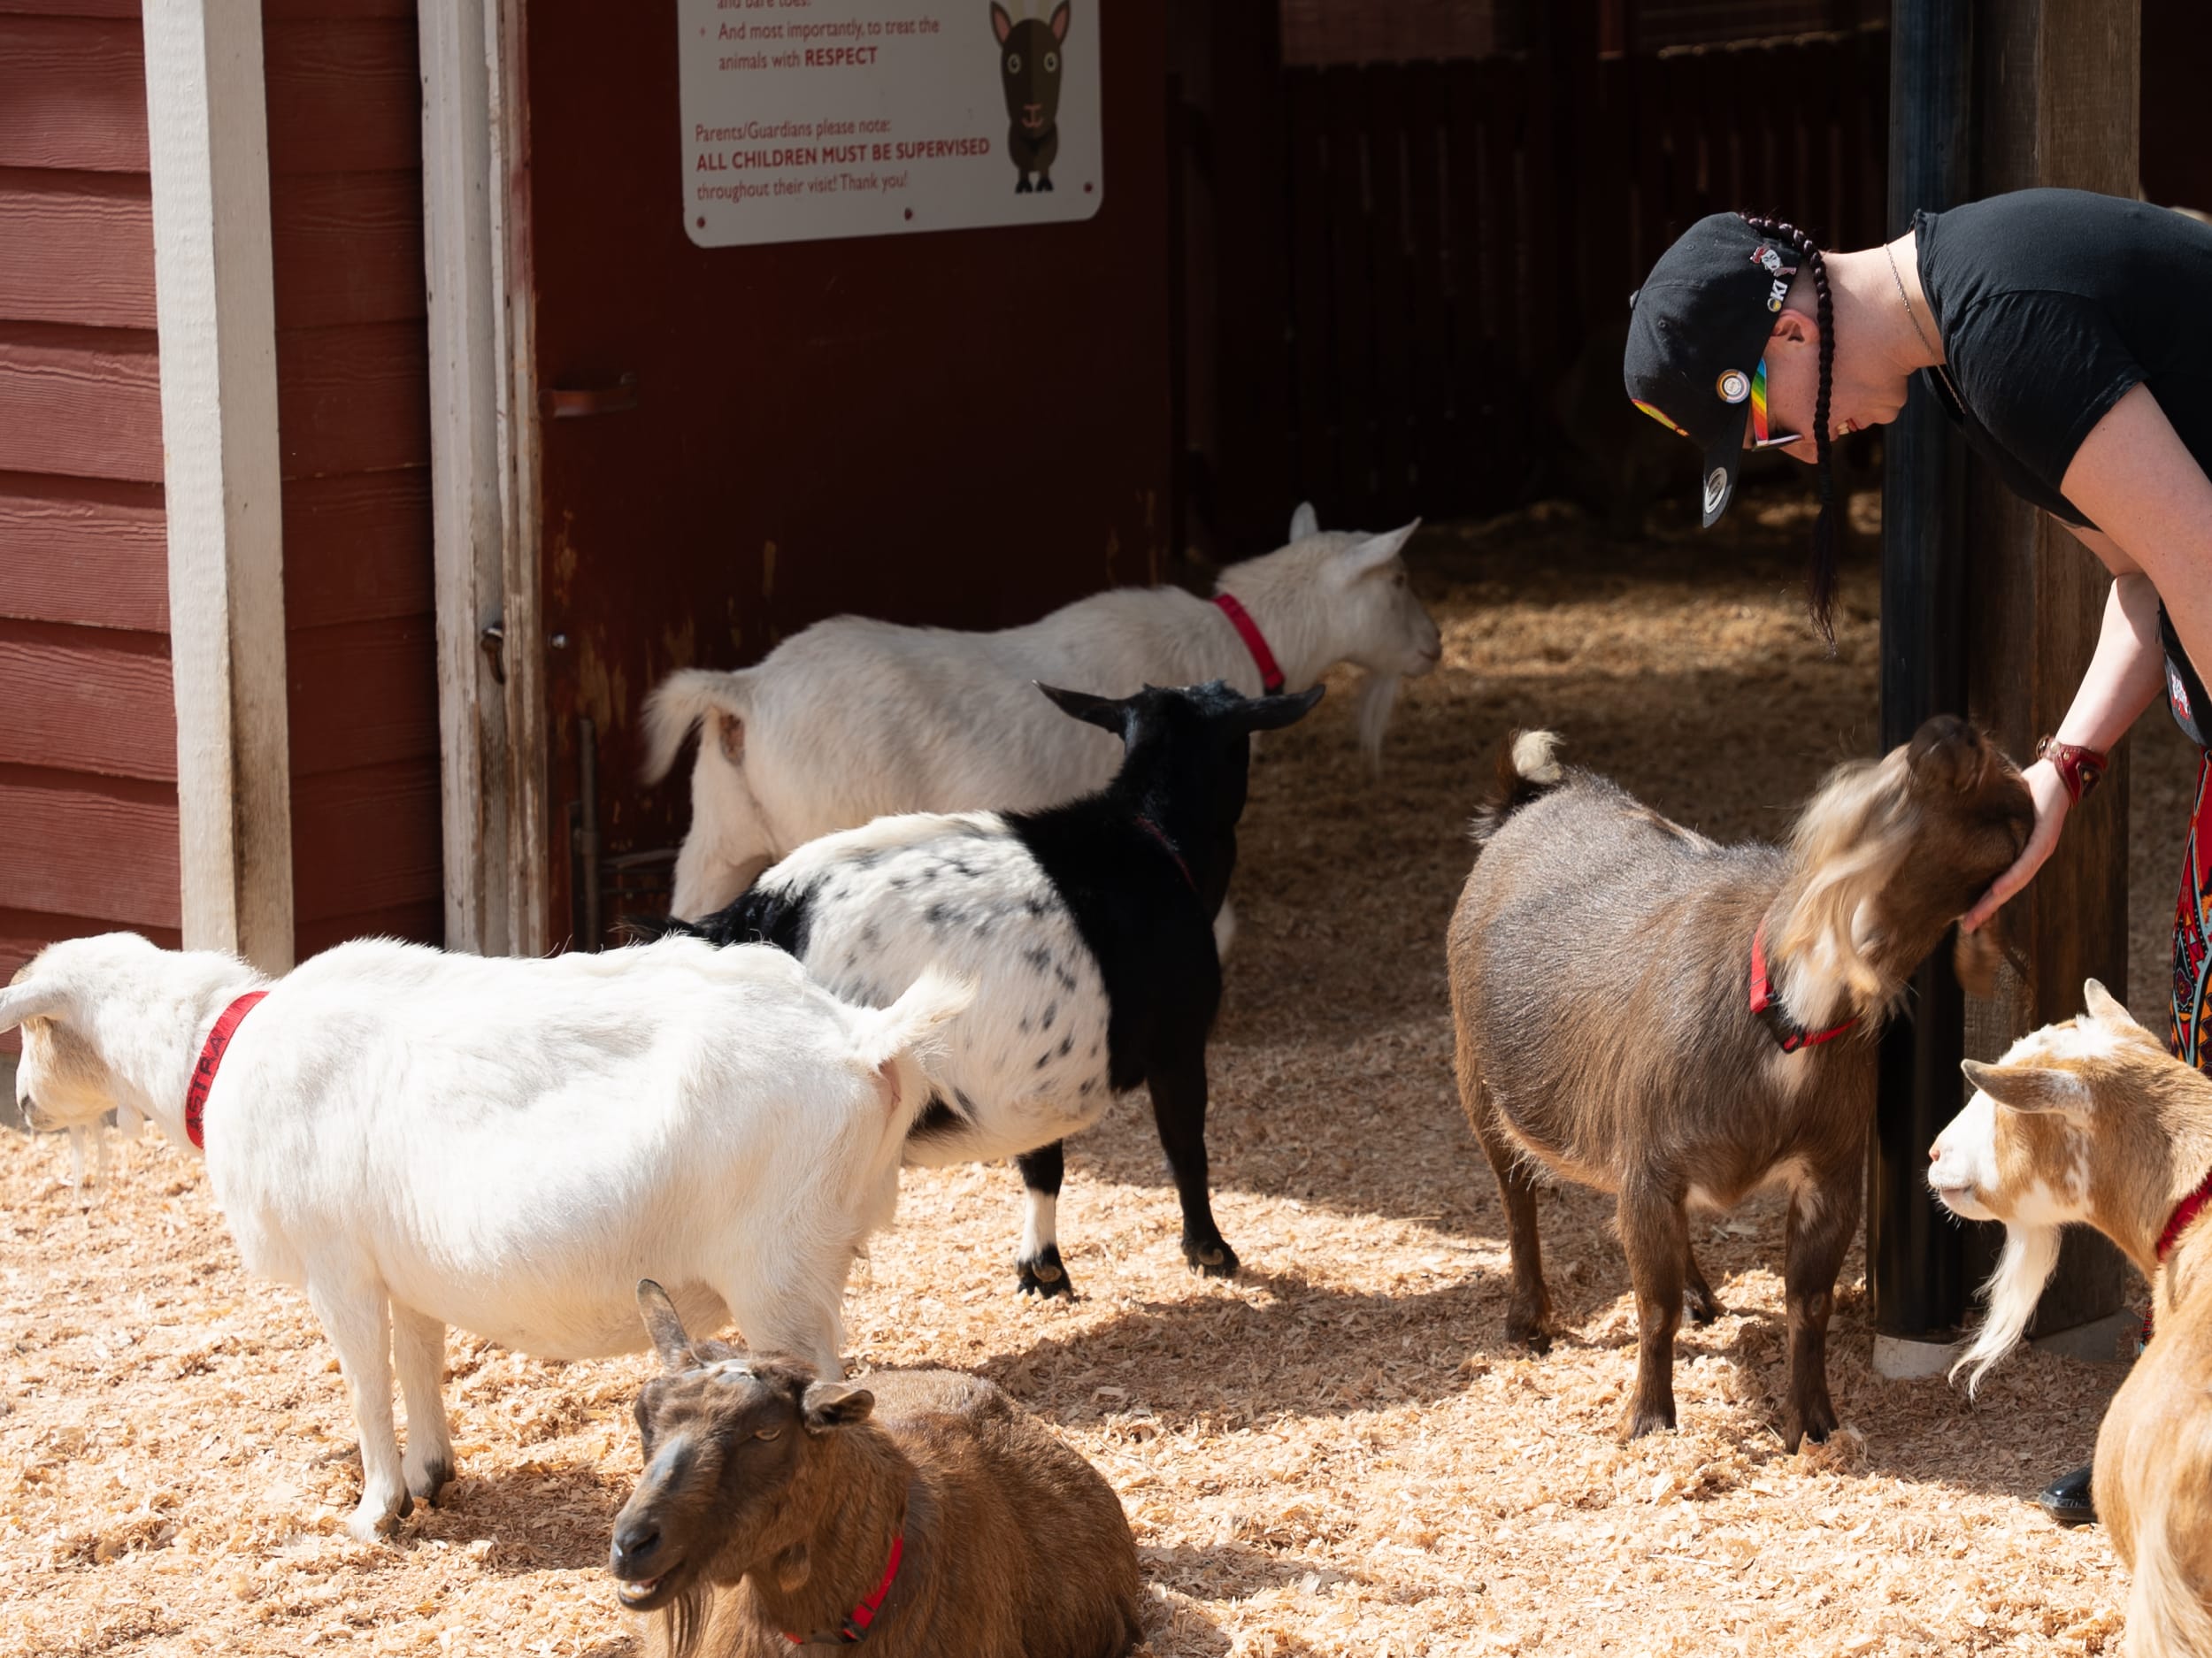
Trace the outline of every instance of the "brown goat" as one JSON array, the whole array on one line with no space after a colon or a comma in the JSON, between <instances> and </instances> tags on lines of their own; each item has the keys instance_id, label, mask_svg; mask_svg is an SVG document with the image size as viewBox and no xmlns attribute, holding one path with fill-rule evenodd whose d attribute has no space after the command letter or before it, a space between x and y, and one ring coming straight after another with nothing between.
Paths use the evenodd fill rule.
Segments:
<instances>
[{"instance_id":1,"label":"brown goat","mask_svg":"<svg viewBox=\"0 0 2212 1658\"><path fill-rule=\"evenodd\" d=\"M647 1385L635 1407L648 1466L618 1518L610 1561L625 1607L661 1612L649 1648L663 1658L768 1658L801 1646L848 1644L864 1634L876 1658L1118 1658L1141 1639L1136 1546L1118 1497L1102 1476L987 1380L948 1371L898 1371L871 1376L865 1387L818 1380L810 1366L781 1355L749 1355L718 1343L690 1341L669 1298L649 1280L639 1286L640 1306L667 1371Z\"/></svg>"},{"instance_id":2,"label":"brown goat","mask_svg":"<svg viewBox=\"0 0 2212 1658\"><path fill-rule=\"evenodd\" d=\"M2176 1058L2093 979L2085 986L2085 1015L2021 1038L1997 1065L1965 1064L1978 1091L1931 1148L1930 1186L1962 1217L2003 1222L2007 1243L1987 1288L1989 1315L1961 1362L1974 1381L2018 1341L2057 1261L2060 1229L2070 1222L2091 1224L2116 1244L2153 1284L2154 1335L2108 1409L2097 1438L2093 1493L2097 1512L2133 1579L2127 1616L2127 1641L2133 1658L2201 1658L2212 1650L2212 1080Z\"/></svg>"},{"instance_id":3,"label":"brown goat","mask_svg":"<svg viewBox=\"0 0 2212 1658\"><path fill-rule=\"evenodd\" d=\"M1866 1141L1875 1098L1876 1032L1914 969L2024 845L2033 816L2018 770L1967 723L1934 718L1886 757L1837 769L1799 817L1791 847L1723 846L1663 817L1601 778L1560 768L1550 733L1517 733L1500 756L1498 791L1472 826L1480 848L1448 938L1461 1101L1496 1173L1508 1214L1513 1278L1507 1337L1542 1352L1554 1326L1540 1263L1533 1166L1618 1194L1617 1223L1638 1302L1640 1347L1636 1390L1623 1426L1627 1438L1676 1424L1671 1362L1685 1301L1701 1324L1722 1311L1689 1247L1687 1207L1730 1208L1770 1181L1790 1189L1785 1280L1791 1364L1783 1433L1790 1448L1837 1425L1824 1370L1833 1285L1860 1212Z\"/></svg>"}]
</instances>

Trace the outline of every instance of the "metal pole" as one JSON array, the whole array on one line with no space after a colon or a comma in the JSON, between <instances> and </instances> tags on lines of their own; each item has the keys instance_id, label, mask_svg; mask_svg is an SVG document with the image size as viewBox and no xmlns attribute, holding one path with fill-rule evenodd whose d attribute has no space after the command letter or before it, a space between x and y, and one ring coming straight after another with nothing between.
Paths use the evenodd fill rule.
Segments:
<instances>
[{"instance_id":1,"label":"metal pole","mask_svg":"<svg viewBox=\"0 0 2212 1658\"><path fill-rule=\"evenodd\" d=\"M1868 1217L1869 1282L1877 1332L1909 1340L1947 1338L1961 1324L1970 1289L1964 1235L1939 1215L1924 1185L1927 1148L1962 1101L1959 1065L1964 1041L1963 998L1946 958L1921 969L1906 1016L1884 1038ZM1885 435L1880 698L1883 748L1904 741L1931 714L1966 710L1965 642L1962 624L1965 471L1962 441L1925 386L1915 383L1903 412ZM1891 19L1887 234L1903 234L1916 209L1940 211L1970 198L1972 0L1895 0Z\"/></svg>"}]
</instances>

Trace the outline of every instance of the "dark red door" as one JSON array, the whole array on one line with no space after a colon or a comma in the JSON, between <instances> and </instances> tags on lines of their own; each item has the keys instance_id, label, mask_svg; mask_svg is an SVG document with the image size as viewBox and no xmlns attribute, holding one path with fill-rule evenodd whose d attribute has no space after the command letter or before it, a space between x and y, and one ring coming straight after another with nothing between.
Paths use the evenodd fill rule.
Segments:
<instances>
[{"instance_id":1,"label":"dark red door","mask_svg":"<svg viewBox=\"0 0 2212 1658\"><path fill-rule=\"evenodd\" d=\"M1116 0L1101 19L1105 177L1101 211L1082 223L738 248L695 247L684 231L675 4L670 0L612 6L593 0L526 0L526 218L540 404L541 564L552 939L587 943L576 826L594 823L604 924L661 901L651 851L674 846L688 817L684 771L649 792L638 782L640 703L651 684L680 664L743 665L808 622L841 610L977 628L1017 623L1089 589L1156 577L1166 549L1171 469L1165 0ZM986 0L949 0L944 27L966 18L987 39ZM598 780L588 811L581 790L587 721Z\"/></svg>"}]
</instances>

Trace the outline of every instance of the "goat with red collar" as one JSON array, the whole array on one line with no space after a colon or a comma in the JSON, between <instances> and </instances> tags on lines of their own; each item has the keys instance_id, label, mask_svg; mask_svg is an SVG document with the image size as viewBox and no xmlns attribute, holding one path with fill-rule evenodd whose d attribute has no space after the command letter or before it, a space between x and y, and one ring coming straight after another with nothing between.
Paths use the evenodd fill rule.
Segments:
<instances>
[{"instance_id":1,"label":"goat with red collar","mask_svg":"<svg viewBox=\"0 0 2212 1658\"><path fill-rule=\"evenodd\" d=\"M365 1542L450 1478L452 1450L440 1389L447 1326L455 1324L541 1357L588 1358L644 1347L632 1298L641 1274L660 1277L702 1325L734 1316L755 1345L800 1353L825 1376L838 1375L841 1298L852 1261L869 1233L891 1219L904 1137L935 1091L919 1056L968 998L967 987L931 975L887 1011L841 1004L778 950L718 950L691 940L549 959L485 958L377 939L337 946L273 981L220 952L164 950L132 933L51 943L0 994L0 1029L24 1028L18 1096L34 1129L65 1129L128 1108L206 1159L209 1188L250 1270L301 1286L337 1353L360 1434L364 1491L347 1530ZM400 1452L390 1398L395 1362L406 1408L407 1452Z\"/></svg>"},{"instance_id":2,"label":"goat with red collar","mask_svg":"<svg viewBox=\"0 0 2212 1658\"><path fill-rule=\"evenodd\" d=\"M1027 1186L1027 1218L1018 1268L1020 1289L1047 1296L1072 1293L1056 1240L1064 1139L1096 1123L1118 1094L1145 1084L1181 1203L1183 1253L1194 1270L1230 1277L1239 1263L1211 1215L1206 1139L1206 1044L1222 991L1214 925L1231 877L1248 784L1250 736L1300 719L1323 693L1246 698L1221 682L1111 699L1040 686L1031 698L1121 738L1126 758L1102 791L1044 811L898 815L809 843L765 873L747 894L703 922L647 924L729 943L769 942L789 950L840 997L880 1006L932 969L973 979L975 1002L947 1028L941 1093L908 1139L907 1162L928 1166L1014 1157Z\"/></svg>"},{"instance_id":3,"label":"goat with red collar","mask_svg":"<svg viewBox=\"0 0 2212 1658\"><path fill-rule=\"evenodd\" d=\"M1928 1179L1936 1196L1962 1218L2003 1222L2007 1240L1987 1289L1988 1315L1960 1362L1974 1383L2019 1341L2058 1259L2060 1233L2066 1224L2090 1224L2114 1241L2153 1285L2147 1344L2107 1411L2094 1448L2094 1508L2133 1578L2126 1619L2132 1658L2201 1658L2212 1646L2212 1079L2171 1055L2093 979L2085 985L2085 1014L2021 1038L1996 1065L1965 1062L1977 1093L1932 1146Z\"/></svg>"},{"instance_id":4,"label":"goat with red collar","mask_svg":"<svg viewBox=\"0 0 2212 1658\"><path fill-rule=\"evenodd\" d=\"M755 666L733 672L684 668L656 686L644 705L649 784L668 772L692 731L701 733L691 779L692 815L673 874L672 914L694 921L728 904L768 865L812 840L895 813L1043 810L1107 786L1121 757L1110 738L1058 718L1030 688L1038 680L1118 698L1148 685L1192 685L1219 679L1248 695L1304 691L1341 661L1366 670L1356 723L1362 745L1377 756L1401 679L1429 672L1440 657L1440 633L1412 590L1402 553L1416 525L1377 535L1322 531L1311 506L1300 507L1283 549L1225 568L1210 601L1178 587L1121 587L1094 594L1022 626L979 633L900 625L855 616L831 617L793 635Z\"/></svg>"},{"instance_id":5,"label":"goat with red collar","mask_svg":"<svg viewBox=\"0 0 2212 1658\"><path fill-rule=\"evenodd\" d=\"M1915 969L2019 851L2032 825L2033 805L2017 769L1966 722L1943 716L1880 760L1848 764L1832 773L1800 815L1790 846L1722 845L1662 817L1601 778L1561 767L1550 733L1518 734L1501 755L1497 793L1474 819L1479 849L1448 940L1462 1102L1498 1177L1508 1216L1513 1277L1508 1339L1543 1350L1554 1325L1540 1264L1533 1190L1541 1170L1617 1194L1619 1230L1638 1302L1640 1347L1637 1385L1623 1425L1628 1437L1675 1425L1671 1350L1685 1304L1701 1324L1722 1310L1690 1248L1687 1209L1729 1207L1770 1182L1791 1192L1785 1277L1791 1366L1782 1434L1790 1449L1837 1426L1824 1367L1833 1285L1859 1217L1867 1140L1875 1102L1877 1032Z\"/></svg>"}]
</instances>

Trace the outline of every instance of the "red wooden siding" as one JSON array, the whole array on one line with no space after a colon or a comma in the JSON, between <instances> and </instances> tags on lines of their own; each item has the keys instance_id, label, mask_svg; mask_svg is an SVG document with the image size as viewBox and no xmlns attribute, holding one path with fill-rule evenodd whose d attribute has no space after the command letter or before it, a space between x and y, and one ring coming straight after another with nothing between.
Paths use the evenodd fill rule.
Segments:
<instances>
[{"instance_id":1,"label":"red wooden siding","mask_svg":"<svg viewBox=\"0 0 2212 1658\"><path fill-rule=\"evenodd\" d=\"M265 0L284 524L296 950L301 957L365 933L440 940L442 912L429 470L429 427L417 27L413 0Z\"/></svg>"},{"instance_id":2,"label":"red wooden siding","mask_svg":"<svg viewBox=\"0 0 2212 1658\"><path fill-rule=\"evenodd\" d=\"M170 671L161 442L141 27L134 0L0 0L0 981L50 940L127 926L174 946L180 920L175 723Z\"/></svg>"}]
</instances>

